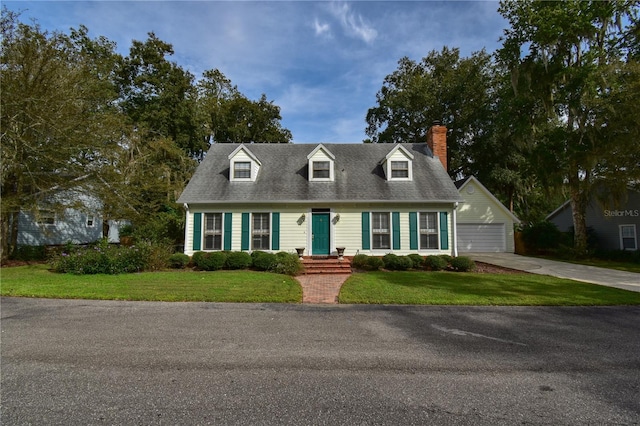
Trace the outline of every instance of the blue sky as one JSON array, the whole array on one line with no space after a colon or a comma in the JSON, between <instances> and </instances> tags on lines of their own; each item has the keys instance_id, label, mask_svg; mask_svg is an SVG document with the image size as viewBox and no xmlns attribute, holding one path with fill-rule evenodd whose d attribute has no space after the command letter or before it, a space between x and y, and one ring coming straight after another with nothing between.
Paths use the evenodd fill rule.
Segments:
<instances>
[{"instance_id":1,"label":"blue sky","mask_svg":"<svg viewBox=\"0 0 640 426\"><path fill-rule=\"evenodd\" d=\"M483 48L492 53L499 45L499 39L506 24L497 11L498 1L411 1L407 2L369 1L340 2L326 1L3 1L10 10L22 11L21 20L35 19L43 29L66 31L84 24L92 37L103 36L117 43L118 52L126 55L132 40L146 40L148 32L154 32L161 39L173 45L175 52L173 60L199 78L204 70L218 68L250 99L257 100L262 93L281 107L282 125L292 131L295 143L339 142L361 142L365 137L366 111L376 105L376 93L382 86L384 77L396 70L398 60L404 56L417 60L444 46L460 48L463 57Z\"/></svg>"}]
</instances>

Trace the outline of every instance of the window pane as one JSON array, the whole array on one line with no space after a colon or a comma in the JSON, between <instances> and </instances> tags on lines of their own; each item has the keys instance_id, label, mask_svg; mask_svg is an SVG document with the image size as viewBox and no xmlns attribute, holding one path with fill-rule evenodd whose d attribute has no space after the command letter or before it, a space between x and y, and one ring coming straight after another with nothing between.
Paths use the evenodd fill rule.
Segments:
<instances>
[{"instance_id":1,"label":"window pane","mask_svg":"<svg viewBox=\"0 0 640 426\"><path fill-rule=\"evenodd\" d=\"M205 250L221 250L222 234L217 234L219 235L205 235L205 242L204 246Z\"/></svg>"},{"instance_id":2,"label":"window pane","mask_svg":"<svg viewBox=\"0 0 640 426\"><path fill-rule=\"evenodd\" d=\"M388 234L373 234L372 243L373 249L390 249L390 235Z\"/></svg>"},{"instance_id":3,"label":"window pane","mask_svg":"<svg viewBox=\"0 0 640 426\"><path fill-rule=\"evenodd\" d=\"M251 178L251 163L249 162L235 162L234 165L234 178Z\"/></svg>"},{"instance_id":4,"label":"window pane","mask_svg":"<svg viewBox=\"0 0 640 426\"><path fill-rule=\"evenodd\" d=\"M392 161L391 163L392 177L395 178L408 178L409 175L408 170L408 162L406 161Z\"/></svg>"},{"instance_id":5,"label":"window pane","mask_svg":"<svg viewBox=\"0 0 640 426\"><path fill-rule=\"evenodd\" d=\"M372 215L372 249L390 249L391 245L390 244L391 239L390 236L390 213L373 212Z\"/></svg>"},{"instance_id":6,"label":"window pane","mask_svg":"<svg viewBox=\"0 0 640 426\"><path fill-rule=\"evenodd\" d=\"M632 226L627 226L623 225L622 227L621 225L621 233L623 238L633 238L634 236L634 227Z\"/></svg>"},{"instance_id":7,"label":"window pane","mask_svg":"<svg viewBox=\"0 0 640 426\"><path fill-rule=\"evenodd\" d=\"M330 162L326 161L314 161L313 164L313 178L330 178Z\"/></svg>"},{"instance_id":8,"label":"window pane","mask_svg":"<svg viewBox=\"0 0 640 426\"><path fill-rule=\"evenodd\" d=\"M269 250L270 232L269 220L270 214L268 213L254 213L253 216L252 243L252 250Z\"/></svg>"},{"instance_id":9,"label":"window pane","mask_svg":"<svg viewBox=\"0 0 640 426\"><path fill-rule=\"evenodd\" d=\"M437 214L434 212L420 213L420 227L419 231L420 235L420 249L439 249L438 245L439 237L437 225Z\"/></svg>"},{"instance_id":10,"label":"window pane","mask_svg":"<svg viewBox=\"0 0 640 426\"><path fill-rule=\"evenodd\" d=\"M205 216L205 232L212 232L217 233L222 231L222 213L206 213Z\"/></svg>"}]
</instances>

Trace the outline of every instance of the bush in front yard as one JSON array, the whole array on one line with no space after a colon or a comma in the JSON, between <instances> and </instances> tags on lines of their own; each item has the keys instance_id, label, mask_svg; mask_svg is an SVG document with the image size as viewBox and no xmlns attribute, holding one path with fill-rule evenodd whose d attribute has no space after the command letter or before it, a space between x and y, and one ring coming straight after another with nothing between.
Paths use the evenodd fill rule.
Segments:
<instances>
[{"instance_id":1,"label":"bush in front yard","mask_svg":"<svg viewBox=\"0 0 640 426\"><path fill-rule=\"evenodd\" d=\"M300 263L299 257L295 254L284 252L279 252L275 254L275 262L271 270L273 272L280 274L291 275L295 275L301 272L303 267L301 261Z\"/></svg>"},{"instance_id":2,"label":"bush in front yard","mask_svg":"<svg viewBox=\"0 0 640 426\"><path fill-rule=\"evenodd\" d=\"M232 270L246 269L250 267L252 263L252 259L248 252L230 252L227 257L225 267Z\"/></svg>"},{"instance_id":3,"label":"bush in front yard","mask_svg":"<svg viewBox=\"0 0 640 426\"><path fill-rule=\"evenodd\" d=\"M47 255L45 247L42 245L33 246L31 245L18 245L14 251L11 255L10 258L14 260L27 261L41 261L46 260Z\"/></svg>"},{"instance_id":4,"label":"bush in front yard","mask_svg":"<svg viewBox=\"0 0 640 426\"><path fill-rule=\"evenodd\" d=\"M421 269L424 265L424 260L425 260L423 256L415 253L413 253L408 255L408 256L411 260L413 264L412 268L415 269Z\"/></svg>"},{"instance_id":5,"label":"bush in front yard","mask_svg":"<svg viewBox=\"0 0 640 426\"><path fill-rule=\"evenodd\" d=\"M437 255L441 258L446 262L446 264L445 268L450 265L452 260L453 260L453 257L449 255L445 254L440 254L442 255Z\"/></svg>"},{"instance_id":6,"label":"bush in front yard","mask_svg":"<svg viewBox=\"0 0 640 426\"><path fill-rule=\"evenodd\" d=\"M185 268L188 264L190 260L189 256L183 253L175 253L169 257L169 266L172 268L176 269L180 269Z\"/></svg>"},{"instance_id":7,"label":"bush in front yard","mask_svg":"<svg viewBox=\"0 0 640 426\"><path fill-rule=\"evenodd\" d=\"M366 270L368 266L367 261L369 257L370 256L368 256L364 254L358 254L354 256L352 260L351 265L354 269L357 269Z\"/></svg>"},{"instance_id":8,"label":"bush in front yard","mask_svg":"<svg viewBox=\"0 0 640 426\"><path fill-rule=\"evenodd\" d=\"M109 245L107 240L105 238L96 244L86 248L76 249L70 252L64 251L52 258L51 263L52 269L57 272L79 274L116 274L142 271L149 268L150 261L152 250L152 246L145 244L141 244L137 246L128 247Z\"/></svg>"},{"instance_id":9,"label":"bush in front yard","mask_svg":"<svg viewBox=\"0 0 640 426\"><path fill-rule=\"evenodd\" d=\"M424 265L425 269L429 271L440 271L446 269L448 265L447 260L440 256L430 255L425 258Z\"/></svg>"},{"instance_id":10,"label":"bush in front yard","mask_svg":"<svg viewBox=\"0 0 640 426\"><path fill-rule=\"evenodd\" d=\"M261 251L254 251L251 253L252 263L254 268L261 271L266 271L271 270L274 266L276 262L276 258L275 254L267 252Z\"/></svg>"},{"instance_id":11,"label":"bush in front yard","mask_svg":"<svg viewBox=\"0 0 640 426\"><path fill-rule=\"evenodd\" d=\"M390 253L383 257L384 267L389 270L405 270L409 269L413 267L413 261L409 257L405 256L400 256Z\"/></svg>"},{"instance_id":12,"label":"bush in front yard","mask_svg":"<svg viewBox=\"0 0 640 426\"><path fill-rule=\"evenodd\" d=\"M467 272L475 270L475 262L471 258L463 256L453 258L451 262L451 266L455 271L460 272Z\"/></svg>"},{"instance_id":13,"label":"bush in front yard","mask_svg":"<svg viewBox=\"0 0 640 426\"><path fill-rule=\"evenodd\" d=\"M194 254L192 260L197 269L204 271L214 271L222 269L225 265L227 258L227 252L198 252Z\"/></svg>"},{"instance_id":14,"label":"bush in front yard","mask_svg":"<svg viewBox=\"0 0 640 426\"><path fill-rule=\"evenodd\" d=\"M384 262L383 262L382 258L374 256L369 256L367 260L367 268L365 269L373 271L378 270L384 266Z\"/></svg>"}]
</instances>

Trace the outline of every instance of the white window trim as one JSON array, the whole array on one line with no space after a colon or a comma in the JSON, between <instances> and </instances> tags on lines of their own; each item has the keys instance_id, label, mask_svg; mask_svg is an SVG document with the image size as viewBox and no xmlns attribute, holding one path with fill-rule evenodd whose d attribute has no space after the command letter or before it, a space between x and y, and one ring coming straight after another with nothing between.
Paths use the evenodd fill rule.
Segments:
<instances>
[{"instance_id":1,"label":"white window trim","mask_svg":"<svg viewBox=\"0 0 640 426\"><path fill-rule=\"evenodd\" d=\"M317 160L310 160L309 163L310 181L333 181L334 179L334 163L332 160L328 159L319 159ZM317 162L328 162L329 164L329 177L327 178L317 178L313 176L314 168L314 163L316 163Z\"/></svg>"},{"instance_id":2,"label":"white window trim","mask_svg":"<svg viewBox=\"0 0 640 426\"><path fill-rule=\"evenodd\" d=\"M384 170L388 181L413 181L413 168L412 161L414 157L402 144L394 144L396 145L387 155L382 161L381 164L384 163ZM408 177L392 177L392 167L391 165L392 161L406 161L408 166ZM394 156L399 150L404 158L398 156Z\"/></svg>"},{"instance_id":3,"label":"white window trim","mask_svg":"<svg viewBox=\"0 0 640 426\"><path fill-rule=\"evenodd\" d=\"M224 242L225 232L224 227L225 213L218 211L202 211L201 230L201 251L208 252L213 252L224 251ZM206 227L206 214L221 214L221 240L220 249L205 249Z\"/></svg>"},{"instance_id":4,"label":"white window trim","mask_svg":"<svg viewBox=\"0 0 640 426\"><path fill-rule=\"evenodd\" d=\"M255 211L250 213L250 251L271 251L272 249L273 220L271 211ZM254 214L267 214L269 219L268 245L268 248L260 248L256 249L253 247L254 225Z\"/></svg>"},{"instance_id":5,"label":"white window trim","mask_svg":"<svg viewBox=\"0 0 640 426\"><path fill-rule=\"evenodd\" d=\"M253 166L252 161L248 161L236 160L238 161L233 160L231 166L232 164L231 172L233 175L233 179L231 180L238 181L252 181L253 170ZM249 177L236 177L236 164L248 164L249 166Z\"/></svg>"},{"instance_id":6,"label":"white window trim","mask_svg":"<svg viewBox=\"0 0 640 426\"><path fill-rule=\"evenodd\" d=\"M39 210L38 215L36 219L36 223L41 226L45 226L52 227L56 226L57 222L57 215L54 211L44 210ZM48 223L43 220L50 217L51 219L52 217L52 223Z\"/></svg>"},{"instance_id":7,"label":"white window trim","mask_svg":"<svg viewBox=\"0 0 640 426\"><path fill-rule=\"evenodd\" d=\"M638 250L638 244L637 229L635 224L622 224L619 227L620 250L625 250L634 251ZM635 246L634 248L628 249L624 249L623 238L622 231L623 227L631 227L633 230L633 235ZM626 237L624 238L628 238L630 237Z\"/></svg>"},{"instance_id":8,"label":"white window trim","mask_svg":"<svg viewBox=\"0 0 640 426\"><path fill-rule=\"evenodd\" d=\"M388 211L369 211L370 217L370 232L371 252L382 252L389 253L393 251L393 221L392 212ZM376 214L387 214L389 219L389 248L374 248L374 228L373 221L374 223L373 215Z\"/></svg>"},{"instance_id":9,"label":"white window trim","mask_svg":"<svg viewBox=\"0 0 640 426\"><path fill-rule=\"evenodd\" d=\"M96 219L95 215L87 215L86 226L86 227L90 228L94 228L95 227ZM91 224L88 223L91 222Z\"/></svg>"},{"instance_id":10,"label":"white window trim","mask_svg":"<svg viewBox=\"0 0 640 426\"><path fill-rule=\"evenodd\" d=\"M389 180L398 181L411 181L412 179L412 162L408 159L404 160L389 160L388 163ZM402 162L407 163L407 177L393 177L393 163L395 162Z\"/></svg>"},{"instance_id":11,"label":"white window trim","mask_svg":"<svg viewBox=\"0 0 640 426\"><path fill-rule=\"evenodd\" d=\"M440 215L438 211L432 211L426 210L428 211L420 211L416 214L418 215L417 220L417 228L418 250L425 252L433 252L440 251L440 247L441 243L440 238ZM437 247L435 248L423 248L421 240L421 226L420 215L428 213L435 214L436 222L436 234L435 232L436 237Z\"/></svg>"},{"instance_id":12,"label":"white window trim","mask_svg":"<svg viewBox=\"0 0 640 426\"><path fill-rule=\"evenodd\" d=\"M230 161L229 180L235 182L254 182L257 177L261 163L249 149L243 145L239 145L228 157ZM250 178L234 178L235 162L251 162L250 173ZM246 157L237 158L241 150L245 155Z\"/></svg>"}]
</instances>

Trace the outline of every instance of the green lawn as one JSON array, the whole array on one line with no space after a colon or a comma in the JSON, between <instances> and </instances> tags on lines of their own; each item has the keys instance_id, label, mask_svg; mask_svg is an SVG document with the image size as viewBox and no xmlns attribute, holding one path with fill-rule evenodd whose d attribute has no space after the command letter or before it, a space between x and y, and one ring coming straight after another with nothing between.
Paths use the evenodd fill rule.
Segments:
<instances>
[{"instance_id":1,"label":"green lawn","mask_svg":"<svg viewBox=\"0 0 640 426\"><path fill-rule=\"evenodd\" d=\"M7 296L84 299L127 300L171 301L249 302L296 303L302 302L302 289L296 280L288 276L262 272L242 271L195 272L185 271L149 272L132 274L112 275L76 275L51 273L46 265L19 266L0 269L0 295Z\"/></svg>"},{"instance_id":2,"label":"green lawn","mask_svg":"<svg viewBox=\"0 0 640 426\"><path fill-rule=\"evenodd\" d=\"M340 303L354 304L358 303L373 304L421 304L444 305L542 305L548 306L561 305L640 305L640 293L534 274L489 274L438 272L385 272L379 271L354 274L343 284L339 297Z\"/></svg>"}]
</instances>

